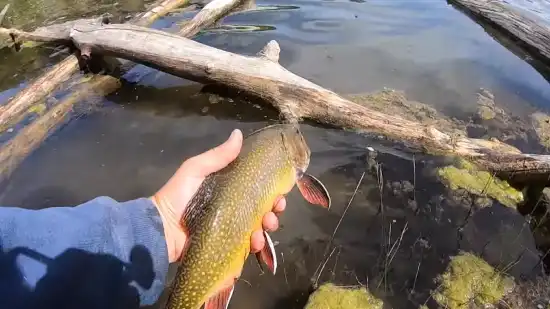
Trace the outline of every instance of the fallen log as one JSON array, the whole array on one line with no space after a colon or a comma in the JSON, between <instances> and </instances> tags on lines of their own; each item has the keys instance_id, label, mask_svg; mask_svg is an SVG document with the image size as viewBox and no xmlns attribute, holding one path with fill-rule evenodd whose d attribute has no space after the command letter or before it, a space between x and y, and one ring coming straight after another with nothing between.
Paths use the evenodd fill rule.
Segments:
<instances>
[{"instance_id":1,"label":"fallen log","mask_svg":"<svg viewBox=\"0 0 550 309\"><path fill-rule=\"evenodd\" d=\"M540 59L547 63L550 63L550 28L536 21L514 9L503 1L487 0L448 0L448 2L466 10L472 14L483 19L507 33L511 36L536 58Z\"/></svg>"},{"instance_id":2,"label":"fallen log","mask_svg":"<svg viewBox=\"0 0 550 309\"><path fill-rule=\"evenodd\" d=\"M88 26L76 26L71 32L71 38L75 46L98 54L123 58L149 66L177 76L204 83L216 83L239 89L263 99L278 109L287 120L294 121L309 119L324 124L362 132L381 134L394 140L406 142L408 146L433 154L456 155L468 158L481 166L509 179L526 176L547 182L550 171L550 156L523 154L513 147L498 141L477 139L448 134L433 127L392 115L385 114L347 100L335 93L294 74L278 64L279 46L275 41L269 42L256 57L243 56L224 51L162 31L121 24L120 25Z\"/></svg>"},{"instance_id":3,"label":"fallen log","mask_svg":"<svg viewBox=\"0 0 550 309\"><path fill-rule=\"evenodd\" d=\"M0 132L4 131L22 119L24 113L32 106L44 99L51 93L57 89L73 75L79 71L79 62L76 55L70 55L42 75L37 78L4 105L0 106ZM8 34L15 40L19 37L22 39L30 39L36 41L59 43L64 42L61 37L68 34L71 28L70 26L75 24L90 21L80 20L40 28L35 31L30 33L21 31L14 29L4 29L0 30L0 34ZM150 25L157 19L172 10L188 2L188 0L159 0L146 12L138 15L129 22L142 26Z\"/></svg>"},{"instance_id":4,"label":"fallen log","mask_svg":"<svg viewBox=\"0 0 550 309\"><path fill-rule=\"evenodd\" d=\"M40 27L31 32L27 32L12 28L0 28L0 35L11 37L14 42L23 41L27 41L44 42L54 44L65 44L70 43L69 33L75 25L81 23L83 24L88 23L93 24L100 23L104 18L93 18L89 19L83 19L73 20L58 24L56 24L44 27Z\"/></svg>"},{"instance_id":5,"label":"fallen log","mask_svg":"<svg viewBox=\"0 0 550 309\"><path fill-rule=\"evenodd\" d=\"M42 143L47 137L51 133L64 122L65 117L69 114L75 104L87 99L92 104L99 98L115 91L120 88L120 82L117 78L106 75L97 75L92 78L88 84L82 84L69 95L34 122L28 125L19 132L16 136L6 143L0 149L0 182L6 179L28 155ZM229 12L240 6L249 7L245 4L251 1L233 0L214 0L208 4L187 23L185 28L181 29L178 34L185 37L190 37L197 33L197 31L215 24ZM134 64L128 60L122 66L121 71L129 70ZM200 23L199 27L192 25ZM40 87L39 84L34 87ZM2 113L0 109L0 118Z\"/></svg>"},{"instance_id":6,"label":"fallen log","mask_svg":"<svg viewBox=\"0 0 550 309\"><path fill-rule=\"evenodd\" d=\"M218 83L250 93L274 105L288 121L298 121L302 119L310 119L323 124L364 132L380 134L397 141L403 141L409 146L428 153L446 155L456 155L468 158L483 167L509 179L526 177L547 183L550 172L550 156L523 154L513 147L498 141L469 138L465 136L448 134L433 127L392 115L385 114L347 100L335 93L294 74L279 65L279 45L274 41L269 42L256 57L243 56L227 52L162 31L122 24L97 26L77 23L70 33L70 39L78 48L102 55L123 58L155 68L177 76L204 83ZM98 78L108 79L104 75ZM3 167L11 164L0 164Z\"/></svg>"}]
</instances>

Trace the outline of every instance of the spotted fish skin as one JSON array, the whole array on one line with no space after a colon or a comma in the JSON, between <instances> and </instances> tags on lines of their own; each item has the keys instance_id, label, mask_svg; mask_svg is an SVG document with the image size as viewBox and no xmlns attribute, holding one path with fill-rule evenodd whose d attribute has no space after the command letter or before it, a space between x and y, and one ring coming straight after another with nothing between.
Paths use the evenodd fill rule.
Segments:
<instances>
[{"instance_id":1,"label":"spotted fish skin","mask_svg":"<svg viewBox=\"0 0 550 309\"><path fill-rule=\"evenodd\" d=\"M310 151L298 128L290 124L280 124L267 127L254 132L245 139L239 157L225 168L218 172L207 177L192 200L183 219L190 235L189 244L179 268L165 309L198 309L211 297L223 289L232 286L234 282L241 274L244 263L250 252L250 242L252 231L261 229L262 217L271 210L277 198L288 193L294 186L300 173L304 172L309 164Z\"/></svg>"}]
</instances>

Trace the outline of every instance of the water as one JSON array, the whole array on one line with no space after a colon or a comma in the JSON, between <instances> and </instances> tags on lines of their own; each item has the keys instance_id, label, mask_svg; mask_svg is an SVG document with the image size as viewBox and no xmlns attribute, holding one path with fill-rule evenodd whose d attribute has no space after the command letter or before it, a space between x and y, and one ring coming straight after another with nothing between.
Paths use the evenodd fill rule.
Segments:
<instances>
[{"instance_id":1,"label":"water","mask_svg":"<svg viewBox=\"0 0 550 309\"><path fill-rule=\"evenodd\" d=\"M281 265L277 276L260 275L253 259L249 260L232 302L232 308L302 308L317 268L324 260L325 247L363 172L365 176L334 240L337 247L319 280L351 285L367 283L373 293L395 308L414 308L423 303L434 286L433 278L445 268L448 257L461 249L479 251L487 241L492 244L483 257L490 261L511 262L517 257L519 246L510 245L506 237L513 234L521 248L532 249L512 271L516 275L529 274L537 262L533 239L523 217L514 211L497 204L468 216L469 209L454 200L435 179L433 168L442 162L417 155L413 164L411 154L396 151L393 146L351 133L304 124L302 128L313 153L310 171L325 183L333 197L333 209L329 212L309 206L295 191L288 198L288 209L282 219L282 229L274 234ZM400 0L390 1L310 1L259 1L258 6L281 6L278 10L256 11L228 16L217 31L203 33L196 40L225 50L252 55L274 38L281 46L281 64L293 72L325 87L343 94L370 92L386 87L404 90L409 98L429 104L446 114L461 117L475 110L475 94L481 86L494 93L497 104L522 118L537 110L549 111L550 88L543 69L526 62L521 51L505 48L481 27L443 1ZM0 203L34 209L53 206L78 204L99 195L106 195L122 201L151 194L163 184L184 159L222 142L235 127L246 133L278 120L277 112L264 105L235 98L211 104L209 95L199 93L201 86L139 65L125 76L128 81L120 91L108 97L102 109L71 122L53 136L24 162L0 193ZM50 58L51 49L27 50L17 54L6 48L0 50L0 101L1 103L59 58ZM24 26L56 20L67 14L78 16L114 10L122 15L142 10L141 1L104 1L100 6L81 5L68 9L71 2L57 0L37 11L20 9L28 14L11 22ZM382 151L376 159L383 165L382 195L378 183L380 177L367 166L367 145ZM173 27L182 17L176 13L155 23L156 28ZM387 252L407 226L391 264L386 265ZM249 32L229 31L228 25L254 26L263 31ZM416 183L414 192L403 192L400 182Z\"/></svg>"}]
</instances>

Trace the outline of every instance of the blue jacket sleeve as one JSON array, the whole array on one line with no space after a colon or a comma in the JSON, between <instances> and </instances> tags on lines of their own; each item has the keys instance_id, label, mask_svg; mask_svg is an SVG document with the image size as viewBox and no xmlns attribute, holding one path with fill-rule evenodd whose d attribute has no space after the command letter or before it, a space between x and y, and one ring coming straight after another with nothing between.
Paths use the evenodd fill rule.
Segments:
<instances>
[{"instance_id":1,"label":"blue jacket sleeve","mask_svg":"<svg viewBox=\"0 0 550 309\"><path fill-rule=\"evenodd\" d=\"M13 309L42 308L48 309L73 308L107 309L136 308L154 303L163 291L169 264L163 226L157 209L149 199L143 198L121 203L107 197L100 197L75 207L63 207L33 210L0 206L0 308Z\"/></svg>"}]
</instances>

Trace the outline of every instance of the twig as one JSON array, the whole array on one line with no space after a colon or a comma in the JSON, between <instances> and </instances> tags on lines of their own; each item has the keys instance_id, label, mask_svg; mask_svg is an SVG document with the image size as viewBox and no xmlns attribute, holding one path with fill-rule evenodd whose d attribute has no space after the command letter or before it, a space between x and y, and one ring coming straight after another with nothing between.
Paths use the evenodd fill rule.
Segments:
<instances>
[{"instance_id":1,"label":"twig","mask_svg":"<svg viewBox=\"0 0 550 309\"><path fill-rule=\"evenodd\" d=\"M534 269L540 265L540 264L544 262L544 260L550 253L550 249L548 249L543 256L539 258L539 260L535 266L532 268Z\"/></svg>"},{"instance_id":2,"label":"twig","mask_svg":"<svg viewBox=\"0 0 550 309\"><path fill-rule=\"evenodd\" d=\"M327 263L333 254L337 247L334 247L327 259L326 259L322 265L322 266L313 285L314 289L315 288L318 286L318 282L323 271Z\"/></svg>"},{"instance_id":3,"label":"twig","mask_svg":"<svg viewBox=\"0 0 550 309\"><path fill-rule=\"evenodd\" d=\"M9 10L10 4L9 2L8 4L6 4L2 10L1 12L0 10L0 26L1 26L3 22L7 12Z\"/></svg>"},{"instance_id":4,"label":"twig","mask_svg":"<svg viewBox=\"0 0 550 309\"><path fill-rule=\"evenodd\" d=\"M401 233L399 238L394 242L389 251L386 255L386 257L384 265L384 273L383 277L385 288L385 292L387 288L387 276L388 268L390 267L393 260L399 249L403 239L404 235L408 228L408 223L407 221ZM391 230L392 224L390 223L389 235L388 246L391 244ZM377 288L380 286L381 282L380 281Z\"/></svg>"},{"instance_id":5,"label":"twig","mask_svg":"<svg viewBox=\"0 0 550 309\"><path fill-rule=\"evenodd\" d=\"M332 275L331 280L334 280L335 276L335 271L337 267L338 262L340 253L341 253L341 247L338 247L338 252L336 256L334 265L332 271Z\"/></svg>"},{"instance_id":6,"label":"twig","mask_svg":"<svg viewBox=\"0 0 550 309\"><path fill-rule=\"evenodd\" d=\"M284 276L285 278L285 280L287 287L289 286L287 276L285 264L284 259L284 254L285 253L281 252L282 263Z\"/></svg>"},{"instance_id":7,"label":"twig","mask_svg":"<svg viewBox=\"0 0 550 309\"><path fill-rule=\"evenodd\" d=\"M416 167L415 154L412 155L413 167L413 199L416 203Z\"/></svg>"},{"instance_id":8,"label":"twig","mask_svg":"<svg viewBox=\"0 0 550 309\"><path fill-rule=\"evenodd\" d=\"M379 213L381 212L384 219L384 214L383 195L383 185L384 183L383 178L382 165L379 163L377 163L377 176L379 191L380 200L380 204Z\"/></svg>"},{"instance_id":9,"label":"twig","mask_svg":"<svg viewBox=\"0 0 550 309\"><path fill-rule=\"evenodd\" d=\"M392 247L392 251L395 246L396 242L398 244L396 249L391 257L388 265L390 265L392 262L399 249L403 239L404 235L408 228L408 223L407 221L398 240L398 242L396 241Z\"/></svg>"},{"instance_id":10,"label":"twig","mask_svg":"<svg viewBox=\"0 0 550 309\"><path fill-rule=\"evenodd\" d=\"M365 172L363 172L360 178L352 195L348 203L333 232L329 243L330 245L334 239L335 236L337 231L345 216L353 201L365 175Z\"/></svg>"},{"instance_id":11,"label":"twig","mask_svg":"<svg viewBox=\"0 0 550 309\"><path fill-rule=\"evenodd\" d=\"M512 268L519 263L519 262L522 258L525 253L525 249L515 260L516 261L511 262L502 269L503 270L498 271L499 274L504 274L506 273Z\"/></svg>"},{"instance_id":12,"label":"twig","mask_svg":"<svg viewBox=\"0 0 550 309\"><path fill-rule=\"evenodd\" d=\"M421 261L419 261L413 284L412 291L414 292L415 290L417 279L422 260L422 256L420 260Z\"/></svg>"},{"instance_id":13,"label":"twig","mask_svg":"<svg viewBox=\"0 0 550 309\"><path fill-rule=\"evenodd\" d=\"M337 231L343 219L351 205L353 201L365 175L365 172L363 172L349 201L334 230L325 250L324 257L327 253L330 247L331 247ZM317 267L315 274L319 271L319 267L321 264ZM330 255L324 263L326 264L326 263L330 257Z\"/></svg>"},{"instance_id":14,"label":"twig","mask_svg":"<svg viewBox=\"0 0 550 309\"><path fill-rule=\"evenodd\" d=\"M482 196L486 196L484 195L488 192L485 191L487 191L490 184L493 180L496 175L496 174L494 171L491 176L491 177L488 178L487 182L484 187L480 195Z\"/></svg>"}]
</instances>

